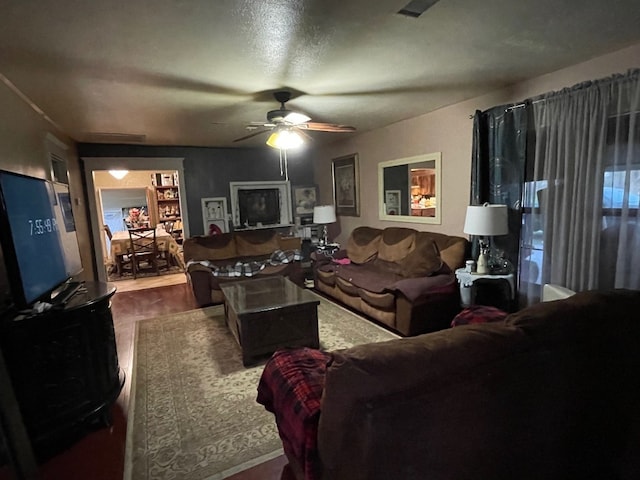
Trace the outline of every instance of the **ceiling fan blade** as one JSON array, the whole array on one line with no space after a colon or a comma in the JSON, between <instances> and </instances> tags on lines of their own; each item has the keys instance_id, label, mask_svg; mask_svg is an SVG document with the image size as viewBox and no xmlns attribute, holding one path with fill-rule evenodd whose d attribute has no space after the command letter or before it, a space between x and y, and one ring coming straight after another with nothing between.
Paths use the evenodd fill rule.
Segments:
<instances>
[{"instance_id":1,"label":"ceiling fan blade","mask_svg":"<svg viewBox=\"0 0 640 480\"><path fill-rule=\"evenodd\" d=\"M271 131L271 129L262 129L264 130L259 130L251 133L245 136L233 140L234 143L248 139L258 135L264 133Z\"/></svg>"},{"instance_id":2,"label":"ceiling fan blade","mask_svg":"<svg viewBox=\"0 0 640 480\"><path fill-rule=\"evenodd\" d=\"M317 122L308 122L303 124L297 125L297 127L307 129L307 130L329 132L352 132L357 131L355 127L343 125Z\"/></svg>"},{"instance_id":3,"label":"ceiling fan blade","mask_svg":"<svg viewBox=\"0 0 640 480\"><path fill-rule=\"evenodd\" d=\"M300 127L299 125L292 127L304 137L306 141L313 141L314 139L301 128Z\"/></svg>"}]
</instances>

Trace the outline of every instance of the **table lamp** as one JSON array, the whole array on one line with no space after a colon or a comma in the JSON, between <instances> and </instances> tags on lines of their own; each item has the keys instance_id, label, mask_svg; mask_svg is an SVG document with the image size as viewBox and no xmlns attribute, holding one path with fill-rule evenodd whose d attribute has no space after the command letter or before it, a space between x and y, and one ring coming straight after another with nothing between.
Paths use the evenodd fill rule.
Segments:
<instances>
[{"instance_id":1,"label":"table lamp","mask_svg":"<svg viewBox=\"0 0 640 480\"><path fill-rule=\"evenodd\" d=\"M319 206L315 206L313 212L313 223L323 225L323 232L322 237L319 241L320 245L323 246L328 244L327 231L327 224L336 222L335 210L333 205L321 205Z\"/></svg>"},{"instance_id":2,"label":"table lamp","mask_svg":"<svg viewBox=\"0 0 640 480\"><path fill-rule=\"evenodd\" d=\"M492 205L487 202L480 206L467 206L465 222L463 231L468 234L478 236L479 238L480 253L477 262L477 273L482 274L489 273L488 263L488 259L490 247L490 237L500 235L504 235L508 233L508 210L506 205Z\"/></svg>"}]
</instances>

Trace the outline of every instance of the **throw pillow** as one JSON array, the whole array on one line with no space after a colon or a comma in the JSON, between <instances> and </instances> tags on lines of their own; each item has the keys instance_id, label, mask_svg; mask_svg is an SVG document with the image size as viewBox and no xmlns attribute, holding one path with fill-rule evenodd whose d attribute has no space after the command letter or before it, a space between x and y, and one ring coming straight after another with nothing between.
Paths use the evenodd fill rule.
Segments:
<instances>
[{"instance_id":1,"label":"throw pillow","mask_svg":"<svg viewBox=\"0 0 640 480\"><path fill-rule=\"evenodd\" d=\"M503 321L508 315L508 313L495 307L482 305L473 305L464 309L452 320L451 327L456 327L456 326L473 324L495 322Z\"/></svg>"}]
</instances>

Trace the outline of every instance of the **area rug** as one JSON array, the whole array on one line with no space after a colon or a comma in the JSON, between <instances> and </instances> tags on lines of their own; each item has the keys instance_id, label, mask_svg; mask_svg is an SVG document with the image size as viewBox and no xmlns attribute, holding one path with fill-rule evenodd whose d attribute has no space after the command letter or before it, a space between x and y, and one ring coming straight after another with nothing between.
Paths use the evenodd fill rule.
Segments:
<instances>
[{"instance_id":1,"label":"area rug","mask_svg":"<svg viewBox=\"0 0 640 480\"><path fill-rule=\"evenodd\" d=\"M129 408L124 480L213 480L222 479L282 454L282 450L273 415L256 402L257 387L263 364L248 369L242 366L240 349L225 324L223 307L217 306L137 322L131 396ZM319 296L320 304L318 310L321 348L331 350L397 338L394 334Z\"/></svg>"}]
</instances>

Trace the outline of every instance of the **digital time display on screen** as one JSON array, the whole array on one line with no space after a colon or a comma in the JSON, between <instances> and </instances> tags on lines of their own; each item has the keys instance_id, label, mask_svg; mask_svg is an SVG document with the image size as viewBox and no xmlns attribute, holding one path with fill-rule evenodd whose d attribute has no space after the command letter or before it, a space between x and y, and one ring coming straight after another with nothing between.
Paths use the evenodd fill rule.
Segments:
<instances>
[{"instance_id":1,"label":"digital time display on screen","mask_svg":"<svg viewBox=\"0 0 640 480\"><path fill-rule=\"evenodd\" d=\"M30 235L35 236L58 232L58 228L57 223L55 218L48 218L44 219L39 219L29 220L30 230Z\"/></svg>"}]
</instances>

